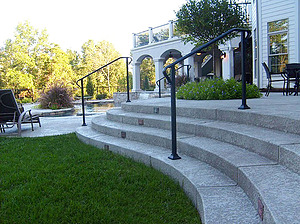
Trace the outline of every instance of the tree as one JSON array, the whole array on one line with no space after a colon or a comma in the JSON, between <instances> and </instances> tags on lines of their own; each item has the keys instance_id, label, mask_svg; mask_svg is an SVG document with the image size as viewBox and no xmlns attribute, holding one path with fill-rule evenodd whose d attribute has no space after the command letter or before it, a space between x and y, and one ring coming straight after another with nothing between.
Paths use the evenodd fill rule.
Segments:
<instances>
[{"instance_id":1,"label":"tree","mask_svg":"<svg viewBox=\"0 0 300 224\"><path fill-rule=\"evenodd\" d=\"M153 90L155 87L155 67L152 58L148 57L147 56L142 62L140 66L140 73L141 89L146 90Z\"/></svg>"},{"instance_id":2,"label":"tree","mask_svg":"<svg viewBox=\"0 0 300 224\"><path fill-rule=\"evenodd\" d=\"M180 34L185 42L191 42L196 45L199 46L204 44L224 33L233 28L242 28L247 26L246 19L240 7L235 2L235 0L231 0L230 3L226 0L189 0L176 14L178 19L177 24L177 29ZM223 42L237 35L236 33L232 33L223 39L218 42L220 43L215 43L209 48L212 49L213 61L213 69L215 74L216 60L220 60L219 56L220 52L218 48L218 44Z\"/></svg>"},{"instance_id":3,"label":"tree","mask_svg":"<svg viewBox=\"0 0 300 224\"><path fill-rule=\"evenodd\" d=\"M242 28L247 26L245 20L246 18L243 13L240 7L236 4L234 0L229 4L228 0L189 0L176 14L177 18L178 18L176 27L185 42L191 42L197 45L201 45L217 37L223 33L233 28ZM232 35L227 37L227 39L232 38Z\"/></svg>"},{"instance_id":4,"label":"tree","mask_svg":"<svg viewBox=\"0 0 300 224\"><path fill-rule=\"evenodd\" d=\"M87 74L107 64L120 56L119 52L117 52L112 44L106 41L103 41L95 43L93 40L89 40L89 41L83 44L82 48L83 56L82 54L83 60L83 65L84 69L83 70L85 74ZM104 68L97 73L92 75L91 78L96 87L97 94L103 93L107 93L110 98L113 94L113 92L118 90L118 85L120 81L126 76L126 72L124 60L119 60L114 63Z\"/></svg>"},{"instance_id":5,"label":"tree","mask_svg":"<svg viewBox=\"0 0 300 224\"><path fill-rule=\"evenodd\" d=\"M86 91L88 95L93 97L94 93L94 86L90 76L87 78Z\"/></svg>"}]
</instances>

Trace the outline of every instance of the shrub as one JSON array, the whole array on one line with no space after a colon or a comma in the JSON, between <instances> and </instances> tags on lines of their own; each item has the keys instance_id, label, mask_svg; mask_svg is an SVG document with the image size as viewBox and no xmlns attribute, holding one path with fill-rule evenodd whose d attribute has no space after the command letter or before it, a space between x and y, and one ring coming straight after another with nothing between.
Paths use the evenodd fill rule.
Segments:
<instances>
[{"instance_id":1,"label":"shrub","mask_svg":"<svg viewBox=\"0 0 300 224\"><path fill-rule=\"evenodd\" d=\"M48 109L55 109L68 108L73 107L72 100L73 102L73 99L71 91L66 87L62 84L57 84L52 87L46 92L41 94L41 98L39 100L41 107L41 108Z\"/></svg>"},{"instance_id":2,"label":"shrub","mask_svg":"<svg viewBox=\"0 0 300 224\"><path fill-rule=\"evenodd\" d=\"M101 93L103 94L97 94L96 99L99 100L107 98L107 94L105 93Z\"/></svg>"},{"instance_id":3,"label":"shrub","mask_svg":"<svg viewBox=\"0 0 300 224\"><path fill-rule=\"evenodd\" d=\"M222 79L206 79L205 81L188 83L178 89L177 96L178 99L195 100L219 100L234 99L238 99L242 98L242 83L238 82L233 79L229 79L225 81ZM258 86L254 85L247 84L246 93L247 98L259 98L263 95L259 91Z\"/></svg>"},{"instance_id":4,"label":"shrub","mask_svg":"<svg viewBox=\"0 0 300 224\"><path fill-rule=\"evenodd\" d=\"M189 80L187 76L185 75L177 75L175 78L175 85L177 88L181 86L186 84Z\"/></svg>"},{"instance_id":5,"label":"shrub","mask_svg":"<svg viewBox=\"0 0 300 224\"><path fill-rule=\"evenodd\" d=\"M86 91L88 95L93 97L94 93L94 86L90 76L89 76L87 80L86 89Z\"/></svg>"}]
</instances>

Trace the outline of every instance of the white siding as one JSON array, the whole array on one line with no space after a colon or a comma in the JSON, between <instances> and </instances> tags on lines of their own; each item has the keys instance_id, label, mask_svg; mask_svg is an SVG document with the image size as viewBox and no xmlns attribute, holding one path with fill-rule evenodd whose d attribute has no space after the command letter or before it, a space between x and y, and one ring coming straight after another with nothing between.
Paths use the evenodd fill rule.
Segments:
<instances>
[{"instance_id":1,"label":"white siding","mask_svg":"<svg viewBox=\"0 0 300 224\"><path fill-rule=\"evenodd\" d=\"M260 11L259 20L257 26L260 27L259 35L260 41L260 52L261 52L260 56L261 58L260 63L264 62L268 63L268 34L267 30L268 26L268 22L284 19L288 19L289 26L288 31L288 44L289 62L299 62L299 54L298 50L299 46L299 0L256 0L261 12ZM262 66L259 67L260 75L263 75L262 82L260 85L261 88L266 86L266 80L265 73L263 70Z\"/></svg>"}]
</instances>

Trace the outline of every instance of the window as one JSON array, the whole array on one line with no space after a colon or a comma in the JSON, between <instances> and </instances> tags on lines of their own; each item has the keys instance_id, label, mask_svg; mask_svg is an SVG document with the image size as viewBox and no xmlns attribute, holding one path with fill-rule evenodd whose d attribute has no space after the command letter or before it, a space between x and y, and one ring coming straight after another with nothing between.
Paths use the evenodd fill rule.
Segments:
<instances>
[{"instance_id":1,"label":"window","mask_svg":"<svg viewBox=\"0 0 300 224\"><path fill-rule=\"evenodd\" d=\"M284 19L282 20L274 21L268 23L268 27L269 49L269 65L271 72L275 73L279 73L283 71L285 67L285 64L289 63L288 62L288 19Z\"/></svg>"}]
</instances>

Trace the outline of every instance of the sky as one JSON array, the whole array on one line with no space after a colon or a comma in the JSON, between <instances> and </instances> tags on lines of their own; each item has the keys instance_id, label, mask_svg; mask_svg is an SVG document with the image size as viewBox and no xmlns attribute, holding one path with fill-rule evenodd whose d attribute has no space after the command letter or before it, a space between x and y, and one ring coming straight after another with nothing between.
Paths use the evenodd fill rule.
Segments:
<instances>
[{"instance_id":1,"label":"sky","mask_svg":"<svg viewBox=\"0 0 300 224\"><path fill-rule=\"evenodd\" d=\"M132 33L137 33L146 30L150 27L155 27L166 23L170 20L176 20L175 12L179 10L182 5L186 3L186 0L50 0L0 0L0 47L4 46L5 40L9 39L13 39L17 25L26 21L32 26L40 31L46 29L49 36L49 41L60 45L63 50L69 49L79 51L81 51L81 46L89 40L100 41L105 40L111 42L117 50L124 56L129 56L133 43Z\"/></svg>"}]
</instances>

